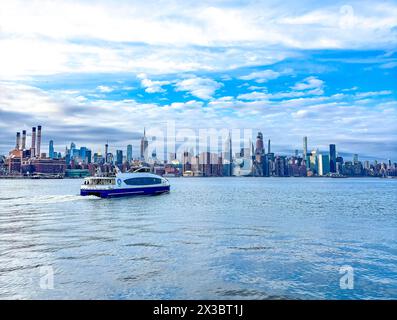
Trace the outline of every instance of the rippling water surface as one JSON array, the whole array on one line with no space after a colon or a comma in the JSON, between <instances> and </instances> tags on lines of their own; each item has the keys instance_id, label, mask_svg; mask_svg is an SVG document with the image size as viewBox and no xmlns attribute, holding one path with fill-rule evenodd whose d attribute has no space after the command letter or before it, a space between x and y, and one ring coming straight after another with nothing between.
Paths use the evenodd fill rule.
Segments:
<instances>
[{"instance_id":1,"label":"rippling water surface","mask_svg":"<svg viewBox=\"0 0 397 320\"><path fill-rule=\"evenodd\" d=\"M388 179L254 178L173 178L171 194L152 197L138 197L118 199L102 199L78 196L81 180L0 180L0 298L41 299L265 299L289 298L294 299L370 299L374 298L397 299L397 180ZM339 268L345 264L354 268L354 290L341 290ZM49 289L42 285L49 269L54 271L54 288Z\"/></svg>"}]
</instances>

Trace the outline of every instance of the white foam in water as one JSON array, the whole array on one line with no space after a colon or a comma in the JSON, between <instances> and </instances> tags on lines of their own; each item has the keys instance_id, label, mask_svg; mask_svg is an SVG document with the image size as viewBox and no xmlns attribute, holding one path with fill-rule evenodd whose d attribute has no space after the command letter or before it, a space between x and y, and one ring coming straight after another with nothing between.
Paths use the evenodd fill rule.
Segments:
<instances>
[{"instance_id":1,"label":"white foam in water","mask_svg":"<svg viewBox=\"0 0 397 320\"><path fill-rule=\"evenodd\" d=\"M75 201L100 199L101 198L99 198L95 196L87 196L83 197L79 195L50 195L46 196L37 196L32 199L34 203L39 203L43 204L56 203L66 202Z\"/></svg>"}]
</instances>

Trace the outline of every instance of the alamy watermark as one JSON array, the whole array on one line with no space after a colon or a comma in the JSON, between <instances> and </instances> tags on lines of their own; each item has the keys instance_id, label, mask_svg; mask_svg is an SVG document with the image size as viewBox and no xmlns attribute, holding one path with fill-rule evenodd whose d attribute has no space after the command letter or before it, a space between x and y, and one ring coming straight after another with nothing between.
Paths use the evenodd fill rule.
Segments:
<instances>
[{"instance_id":1,"label":"alamy watermark","mask_svg":"<svg viewBox=\"0 0 397 320\"><path fill-rule=\"evenodd\" d=\"M350 290L354 289L354 269L353 267L348 265L345 265L340 267L339 272L342 276L340 278L339 283L340 289L345 290Z\"/></svg>"},{"instance_id":2,"label":"alamy watermark","mask_svg":"<svg viewBox=\"0 0 397 320\"><path fill-rule=\"evenodd\" d=\"M39 271L40 273L39 285L41 289L45 290L49 290L54 289L54 270L52 266L41 266Z\"/></svg>"},{"instance_id":3,"label":"alamy watermark","mask_svg":"<svg viewBox=\"0 0 397 320\"><path fill-rule=\"evenodd\" d=\"M235 128L231 129L225 128L199 128L195 129L187 128L176 128L175 121L171 120L166 122L166 127L153 127L146 130L145 136L146 140L144 148L144 156L145 160L151 158L155 153L157 160L166 160L170 154L185 155L198 155L198 162L201 164L217 164L220 159L214 155L224 156L230 154L232 150L238 153L243 153L248 156L252 155L254 135L252 129L244 128Z\"/></svg>"}]
</instances>

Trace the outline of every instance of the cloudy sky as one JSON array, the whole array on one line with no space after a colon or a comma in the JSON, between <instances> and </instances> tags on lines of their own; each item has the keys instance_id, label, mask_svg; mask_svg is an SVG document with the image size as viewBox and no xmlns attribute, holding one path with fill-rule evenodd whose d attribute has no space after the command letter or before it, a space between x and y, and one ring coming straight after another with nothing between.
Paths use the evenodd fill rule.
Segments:
<instances>
[{"instance_id":1,"label":"cloudy sky","mask_svg":"<svg viewBox=\"0 0 397 320\"><path fill-rule=\"evenodd\" d=\"M274 151L285 152L301 148L303 135L309 136L309 147L324 150L329 143L336 143L338 151L344 154L358 153L363 156L397 160L397 1L281 1L106 1L102 0L58 1L38 0L34 1L2 0L0 6L0 154L5 154L15 143L15 132L40 124L44 127L44 149L51 138L59 152L72 141L92 148L94 152L102 150L107 139L114 150L132 143L136 153L142 128L162 128L168 120L174 120L177 128L250 128L262 131L265 139L272 138Z\"/></svg>"}]
</instances>

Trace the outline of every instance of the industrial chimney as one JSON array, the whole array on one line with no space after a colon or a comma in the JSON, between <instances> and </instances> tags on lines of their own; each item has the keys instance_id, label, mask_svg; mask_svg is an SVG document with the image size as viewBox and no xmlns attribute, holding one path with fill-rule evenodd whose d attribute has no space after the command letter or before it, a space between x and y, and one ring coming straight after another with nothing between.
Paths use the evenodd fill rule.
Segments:
<instances>
[{"instance_id":1,"label":"industrial chimney","mask_svg":"<svg viewBox=\"0 0 397 320\"><path fill-rule=\"evenodd\" d=\"M36 142L36 128L34 127L32 127L32 134L31 151L31 158L34 158L36 154L35 150L37 149L35 148Z\"/></svg>"},{"instance_id":2,"label":"industrial chimney","mask_svg":"<svg viewBox=\"0 0 397 320\"><path fill-rule=\"evenodd\" d=\"M40 151L41 145L41 131L42 127L39 125L37 128L38 132L37 133L37 146L36 153L39 159L40 157L41 159L41 149Z\"/></svg>"},{"instance_id":3,"label":"industrial chimney","mask_svg":"<svg viewBox=\"0 0 397 320\"><path fill-rule=\"evenodd\" d=\"M26 130L23 130L22 133L22 150L25 150L26 148Z\"/></svg>"},{"instance_id":4,"label":"industrial chimney","mask_svg":"<svg viewBox=\"0 0 397 320\"><path fill-rule=\"evenodd\" d=\"M21 150L20 149L21 136L20 132L17 132L16 135L16 145L15 149L17 150Z\"/></svg>"}]
</instances>

